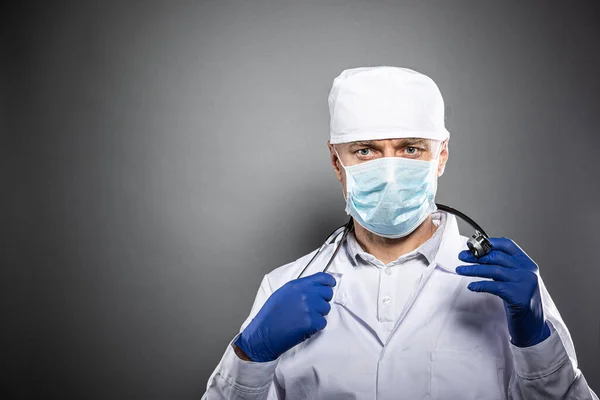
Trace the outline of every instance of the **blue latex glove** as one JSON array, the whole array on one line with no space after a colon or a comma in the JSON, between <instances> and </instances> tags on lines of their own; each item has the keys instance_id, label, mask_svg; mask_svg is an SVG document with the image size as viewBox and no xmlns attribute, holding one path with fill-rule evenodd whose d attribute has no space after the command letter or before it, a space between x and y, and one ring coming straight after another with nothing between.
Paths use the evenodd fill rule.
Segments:
<instances>
[{"instance_id":1,"label":"blue latex glove","mask_svg":"<svg viewBox=\"0 0 600 400\"><path fill-rule=\"evenodd\" d=\"M543 341L550 336L551 331L545 320L538 283L538 266L515 242L506 238L490 238L492 249L490 253L482 257L477 258L467 250L461 251L457 257L462 261L479 264L474 265L457 267L456 272L461 275L490 278L494 281L482 281L472 282L468 285L468 289L475 292L487 292L498 296L504 300L505 309L507 317L508 327L512 342L515 346L524 347L532 346Z\"/></svg>"},{"instance_id":2,"label":"blue latex glove","mask_svg":"<svg viewBox=\"0 0 600 400\"><path fill-rule=\"evenodd\" d=\"M235 343L254 362L265 362L275 360L283 353L299 343L305 340L326 326L327 322L324 316L328 314L331 308L329 303L333 295L332 287L336 285L336 281L332 275L321 272L312 275L289 281L271 295L257 314L239 336Z\"/></svg>"}]
</instances>

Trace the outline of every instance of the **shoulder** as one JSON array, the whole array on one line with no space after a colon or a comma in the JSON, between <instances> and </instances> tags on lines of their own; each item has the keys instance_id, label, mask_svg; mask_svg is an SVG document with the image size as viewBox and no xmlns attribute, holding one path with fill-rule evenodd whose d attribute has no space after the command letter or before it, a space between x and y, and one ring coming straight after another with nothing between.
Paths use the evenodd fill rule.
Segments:
<instances>
[{"instance_id":1,"label":"shoulder","mask_svg":"<svg viewBox=\"0 0 600 400\"><path fill-rule=\"evenodd\" d=\"M288 282L297 278L300 273L317 252L320 248L317 248L312 251L293 261L274 269L265 276L273 292Z\"/></svg>"},{"instance_id":2,"label":"shoulder","mask_svg":"<svg viewBox=\"0 0 600 400\"><path fill-rule=\"evenodd\" d=\"M266 274L266 278L272 290L275 291L289 281L297 278L306 265L318 251L318 248L305 255L293 261L279 267Z\"/></svg>"},{"instance_id":3,"label":"shoulder","mask_svg":"<svg viewBox=\"0 0 600 400\"><path fill-rule=\"evenodd\" d=\"M270 287L271 291L275 291L288 282L292 280L296 279L321 248L321 252L317 258L327 260L332 255L340 240L342 235L340 235L344 228L342 225L337 230L330 234L325 244L298 258L293 261L274 269L265 275L265 279ZM303 273L303 277L313 274L320 271L317 259L316 258L310 268ZM335 238L332 242L328 242L331 237Z\"/></svg>"}]
</instances>

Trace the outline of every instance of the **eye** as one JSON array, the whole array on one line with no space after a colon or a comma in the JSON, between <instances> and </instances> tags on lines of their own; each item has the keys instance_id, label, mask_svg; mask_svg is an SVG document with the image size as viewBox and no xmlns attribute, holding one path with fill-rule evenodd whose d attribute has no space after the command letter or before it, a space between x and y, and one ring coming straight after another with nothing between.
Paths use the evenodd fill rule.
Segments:
<instances>
[{"instance_id":1,"label":"eye","mask_svg":"<svg viewBox=\"0 0 600 400\"><path fill-rule=\"evenodd\" d=\"M354 153L357 153L362 156L368 156L370 151L370 149L368 148L363 148L358 150Z\"/></svg>"},{"instance_id":2,"label":"eye","mask_svg":"<svg viewBox=\"0 0 600 400\"><path fill-rule=\"evenodd\" d=\"M412 156L419 156L423 150L423 149L420 148L415 146L407 146L405 149L406 154Z\"/></svg>"}]
</instances>

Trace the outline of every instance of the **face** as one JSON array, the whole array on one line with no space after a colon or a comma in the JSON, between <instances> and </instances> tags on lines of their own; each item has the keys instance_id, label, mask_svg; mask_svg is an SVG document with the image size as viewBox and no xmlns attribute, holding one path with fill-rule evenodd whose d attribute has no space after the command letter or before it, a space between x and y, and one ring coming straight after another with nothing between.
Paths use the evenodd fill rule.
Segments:
<instances>
[{"instance_id":1,"label":"face","mask_svg":"<svg viewBox=\"0 0 600 400\"><path fill-rule=\"evenodd\" d=\"M443 142L429 139L413 138L403 138L399 139L388 139L368 141L360 141L333 145L328 142L328 146L330 151L330 160L334 169L338 181L342 182L344 197L346 194L346 180L344 168L340 164L334 148L341 159L343 165L347 167L383 157L400 157L427 161L438 160L438 177L443 174L448 157L448 139Z\"/></svg>"}]
</instances>

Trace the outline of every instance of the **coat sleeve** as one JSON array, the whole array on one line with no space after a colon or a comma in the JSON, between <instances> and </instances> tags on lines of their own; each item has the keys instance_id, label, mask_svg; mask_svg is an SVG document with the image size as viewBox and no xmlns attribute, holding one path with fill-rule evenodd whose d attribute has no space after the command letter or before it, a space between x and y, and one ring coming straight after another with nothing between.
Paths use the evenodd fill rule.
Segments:
<instances>
[{"instance_id":1,"label":"coat sleeve","mask_svg":"<svg viewBox=\"0 0 600 400\"><path fill-rule=\"evenodd\" d=\"M546 340L533 346L522 348L509 344L513 358L514 368L509 384L509 399L565 399L598 400L598 397L588 385L585 378L579 369L573 342L570 334L540 276L539 277L539 285L545 317L550 326L551 334Z\"/></svg>"},{"instance_id":2,"label":"coat sleeve","mask_svg":"<svg viewBox=\"0 0 600 400\"><path fill-rule=\"evenodd\" d=\"M238 334L230 341L218 365L209 378L202 400L219 400L223 399L232 400L269 400L283 398L279 388L273 382L274 375L279 359L268 362L251 362L240 359L235 353L232 345L240 334L253 319L273 292L267 275L265 275L261 283L255 298L250 314L243 323Z\"/></svg>"}]
</instances>

